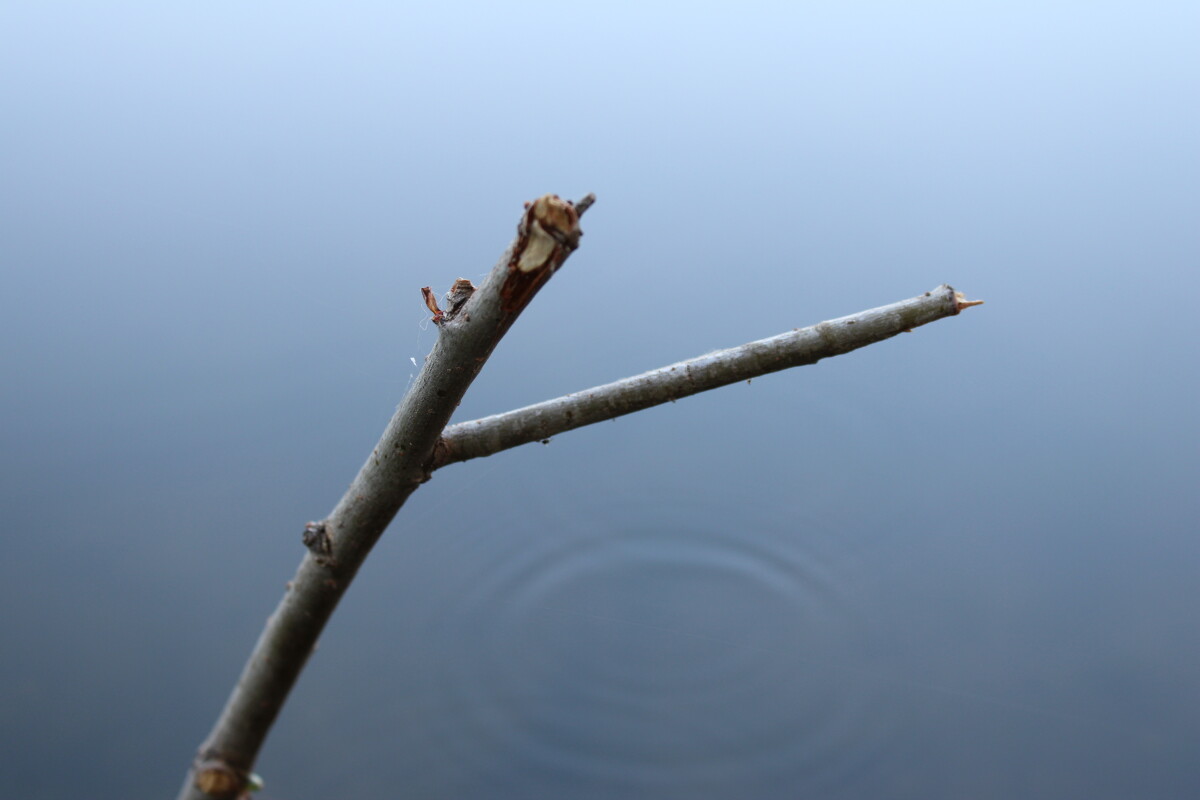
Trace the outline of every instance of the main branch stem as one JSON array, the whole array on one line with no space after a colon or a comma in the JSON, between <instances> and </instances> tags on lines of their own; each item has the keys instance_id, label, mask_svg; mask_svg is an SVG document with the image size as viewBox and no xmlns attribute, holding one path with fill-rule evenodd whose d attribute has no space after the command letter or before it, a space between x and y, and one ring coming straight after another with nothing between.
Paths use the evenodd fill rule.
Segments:
<instances>
[{"instance_id":1,"label":"main branch stem","mask_svg":"<svg viewBox=\"0 0 1200 800\"><path fill-rule=\"evenodd\" d=\"M178 799L233 798L243 792L261 745L330 617L362 563L406 499L431 474L433 449L456 406L496 345L523 309L577 246L580 234L576 207L549 194L527 205L516 238L477 291L460 279L451 291L454 301L449 312L434 311L440 334L419 375L348 491L326 521L310 523L303 538L309 549L274 614L270 617L216 725L200 749Z\"/></svg>"}]
</instances>

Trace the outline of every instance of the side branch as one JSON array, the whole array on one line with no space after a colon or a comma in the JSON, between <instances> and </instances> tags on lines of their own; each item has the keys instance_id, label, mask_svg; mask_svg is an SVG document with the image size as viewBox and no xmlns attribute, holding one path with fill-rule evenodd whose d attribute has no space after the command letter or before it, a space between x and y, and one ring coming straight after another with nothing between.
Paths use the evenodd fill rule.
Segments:
<instances>
[{"instance_id":1,"label":"side branch","mask_svg":"<svg viewBox=\"0 0 1200 800\"><path fill-rule=\"evenodd\" d=\"M452 425L445 429L435 451L433 468L492 454L590 424L621 416L694 394L788 368L816 363L823 358L839 355L892 337L917 327L955 314L982 301L967 301L949 285L943 285L920 296L694 358L625 379L497 415Z\"/></svg>"}]
</instances>

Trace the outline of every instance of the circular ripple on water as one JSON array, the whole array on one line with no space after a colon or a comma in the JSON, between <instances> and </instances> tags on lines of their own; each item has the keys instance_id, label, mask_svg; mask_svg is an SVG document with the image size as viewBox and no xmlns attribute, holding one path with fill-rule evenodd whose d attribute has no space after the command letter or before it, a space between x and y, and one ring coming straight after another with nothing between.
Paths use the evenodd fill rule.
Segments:
<instances>
[{"instance_id":1,"label":"circular ripple on water","mask_svg":"<svg viewBox=\"0 0 1200 800\"><path fill-rule=\"evenodd\" d=\"M745 535L706 530L650 529L558 541L546 534L494 564L439 615L446 666L434 688L445 715L437 726L444 745L454 751L457 768L494 780L508 772L512 780L578 781L630 791L725 784L762 796L782 787L811 790L843 783L865 769L895 732L882 685L853 653L862 643L860 619L843 588L845 554L807 531L773 530L774 539L749 525Z\"/></svg>"}]
</instances>

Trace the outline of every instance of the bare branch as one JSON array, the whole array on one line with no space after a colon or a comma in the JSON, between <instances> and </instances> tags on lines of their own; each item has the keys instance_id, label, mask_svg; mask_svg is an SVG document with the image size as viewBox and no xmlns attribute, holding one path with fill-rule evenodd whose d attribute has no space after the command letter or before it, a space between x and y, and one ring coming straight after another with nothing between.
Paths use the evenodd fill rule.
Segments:
<instances>
[{"instance_id":1,"label":"bare branch","mask_svg":"<svg viewBox=\"0 0 1200 800\"><path fill-rule=\"evenodd\" d=\"M628 378L508 412L448 426L435 450L433 468L492 454L590 424L628 414L683 397L788 368L816 363L820 359L852 351L948 316L982 301L967 301L950 286L944 285L917 297L691 359Z\"/></svg>"},{"instance_id":2,"label":"bare branch","mask_svg":"<svg viewBox=\"0 0 1200 800\"><path fill-rule=\"evenodd\" d=\"M526 204L516 238L477 291L468 290L469 282L456 281L450 310L442 311L427 288L424 293L439 329L438 341L380 440L344 497L326 520L306 525L304 541L309 551L259 639L217 723L198 753L179 799L234 798L245 789L260 747L325 625L364 559L409 495L430 476L433 448L457 404L503 335L532 298L577 247L580 235L579 209L551 194Z\"/></svg>"},{"instance_id":3,"label":"bare branch","mask_svg":"<svg viewBox=\"0 0 1200 800\"><path fill-rule=\"evenodd\" d=\"M463 278L453 284L444 310L428 286L421 291L440 333L435 346L381 438L345 495L327 519L306 524L302 539L308 551L274 614L270 617L214 729L200 749L179 796L180 800L231 799L242 795L251 783L251 771L263 742L324 627L367 555L410 494L440 466L481 456L716 387L857 349L976 305L944 285L922 296L683 362L617 382L500 415L445 428L452 413L500 339L537 292L579 245L579 217L596 199L590 194L574 205L549 194L526 205L515 240L478 290Z\"/></svg>"}]
</instances>

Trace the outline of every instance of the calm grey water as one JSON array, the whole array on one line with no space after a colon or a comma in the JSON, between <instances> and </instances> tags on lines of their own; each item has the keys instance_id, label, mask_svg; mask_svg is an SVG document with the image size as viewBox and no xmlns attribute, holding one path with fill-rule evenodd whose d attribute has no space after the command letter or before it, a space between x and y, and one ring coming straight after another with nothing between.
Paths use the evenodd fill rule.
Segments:
<instances>
[{"instance_id":1,"label":"calm grey water","mask_svg":"<svg viewBox=\"0 0 1200 800\"><path fill-rule=\"evenodd\" d=\"M485 274L510 238L523 202L547 191L600 197L584 221L584 245L510 333L460 409L461 420L507 409L951 283L987 305L852 355L712 393L438 473L406 506L342 604L261 756L266 798L1180 798L1200 793L1200 672L1197 407L1200 370L1191 306L1200 288L1200 60L1195 3L941 4L692 4L352 6L11 3L0 9L0 498L6 533L0 568L0 772L11 797L171 797L300 557L303 523L327 514L367 454L435 337L418 290Z\"/></svg>"}]
</instances>

